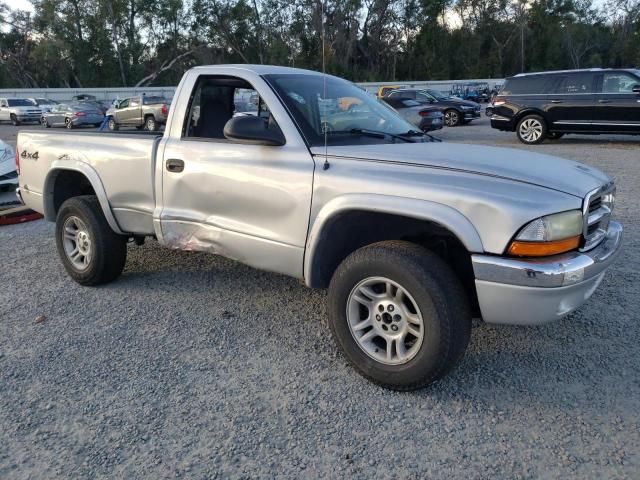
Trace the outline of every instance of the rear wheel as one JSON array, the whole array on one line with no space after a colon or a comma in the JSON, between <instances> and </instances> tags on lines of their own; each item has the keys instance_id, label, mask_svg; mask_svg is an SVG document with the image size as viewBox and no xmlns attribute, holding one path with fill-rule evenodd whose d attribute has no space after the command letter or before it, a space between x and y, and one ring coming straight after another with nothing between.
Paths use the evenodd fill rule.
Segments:
<instances>
[{"instance_id":1,"label":"rear wheel","mask_svg":"<svg viewBox=\"0 0 640 480\"><path fill-rule=\"evenodd\" d=\"M516 128L517 137L523 144L541 144L547 136L547 130L546 123L543 118L537 115L527 115L520 120Z\"/></svg>"},{"instance_id":2,"label":"rear wheel","mask_svg":"<svg viewBox=\"0 0 640 480\"><path fill-rule=\"evenodd\" d=\"M48 121L44 115L41 119L41 125L46 128L50 128L51 126L48 122Z\"/></svg>"},{"instance_id":3,"label":"rear wheel","mask_svg":"<svg viewBox=\"0 0 640 480\"><path fill-rule=\"evenodd\" d=\"M449 109L444 112L444 120L446 125L450 127L458 126L461 122L460 116L459 112L453 109Z\"/></svg>"},{"instance_id":4,"label":"rear wheel","mask_svg":"<svg viewBox=\"0 0 640 480\"><path fill-rule=\"evenodd\" d=\"M471 317L464 290L450 267L434 254L422 247L408 242L388 241L361 248L345 259L335 272L329 288L329 325L336 341L349 361L363 376L384 387L399 390L412 390L424 387L436 381L452 369L464 353L470 337Z\"/></svg>"},{"instance_id":5,"label":"rear wheel","mask_svg":"<svg viewBox=\"0 0 640 480\"><path fill-rule=\"evenodd\" d=\"M150 115L146 117L145 122L145 129L149 131L156 131L157 129L157 122L156 122L154 117Z\"/></svg>"},{"instance_id":6,"label":"rear wheel","mask_svg":"<svg viewBox=\"0 0 640 480\"><path fill-rule=\"evenodd\" d=\"M58 253L67 272L77 283L84 285L95 285L110 282L120 275L124 267L126 259L126 246L127 238L114 233L105 218L96 196L89 195L71 198L63 203L58 213L56 221L56 242Z\"/></svg>"},{"instance_id":7,"label":"rear wheel","mask_svg":"<svg viewBox=\"0 0 640 480\"><path fill-rule=\"evenodd\" d=\"M73 129L74 127L74 126L70 118L65 118L64 123L66 128L69 129Z\"/></svg>"},{"instance_id":8,"label":"rear wheel","mask_svg":"<svg viewBox=\"0 0 640 480\"><path fill-rule=\"evenodd\" d=\"M15 126L19 126L21 123L18 119L16 115L15 114L11 114L10 117L11 123Z\"/></svg>"}]
</instances>

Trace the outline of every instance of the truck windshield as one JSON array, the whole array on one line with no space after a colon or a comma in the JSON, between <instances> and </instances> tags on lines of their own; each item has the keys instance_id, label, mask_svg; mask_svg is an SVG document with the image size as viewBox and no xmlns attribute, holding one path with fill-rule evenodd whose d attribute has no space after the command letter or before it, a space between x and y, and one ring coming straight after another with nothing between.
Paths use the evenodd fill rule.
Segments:
<instances>
[{"instance_id":1,"label":"truck windshield","mask_svg":"<svg viewBox=\"0 0 640 480\"><path fill-rule=\"evenodd\" d=\"M7 99L8 104L10 107L29 106L35 106L35 105L32 101L25 99Z\"/></svg>"},{"instance_id":2,"label":"truck windshield","mask_svg":"<svg viewBox=\"0 0 640 480\"><path fill-rule=\"evenodd\" d=\"M264 75L265 79L280 96L301 130L309 146L324 146L326 132L327 144L355 144L389 142L395 142L398 135L415 135L416 127L406 121L388 106L350 82L332 76L296 74ZM377 135L365 135L361 132L377 132Z\"/></svg>"}]
</instances>

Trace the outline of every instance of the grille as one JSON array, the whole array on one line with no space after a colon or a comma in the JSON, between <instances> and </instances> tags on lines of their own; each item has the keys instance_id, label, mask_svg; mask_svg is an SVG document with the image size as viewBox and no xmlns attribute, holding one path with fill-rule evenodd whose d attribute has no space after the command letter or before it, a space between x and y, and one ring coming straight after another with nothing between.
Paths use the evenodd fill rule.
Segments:
<instances>
[{"instance_id":1,"label":"grille","mask_svg":"<svg viewBox=\"0 0 640 480\"><path fill-rule=\"evenodd\" d=\"M615 200L615 187L613 181L589 193L585 198L583 206L584 223L583 228L583 235L584 239L582 251L590 250L598 245L605 237L608 227Z\"/></svg>"}]
</instances>

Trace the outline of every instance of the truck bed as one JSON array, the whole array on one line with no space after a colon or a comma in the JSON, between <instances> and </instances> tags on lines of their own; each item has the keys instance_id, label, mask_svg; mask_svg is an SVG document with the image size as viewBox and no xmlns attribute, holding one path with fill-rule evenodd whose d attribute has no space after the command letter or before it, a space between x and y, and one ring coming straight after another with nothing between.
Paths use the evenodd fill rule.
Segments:
<instances>
[{"instance_id":1,"label":"truck bed","mask_svg":"<svg viewBox=\"0 0 640 480\"><path fill-rule=\"evenodd\" d=\"M111 209L121 230L128 233L145 234L153 234L153 211L155 207L155 155L158 143L161 137L161 133L123 133L48 131L23 130L19 133L17 145L20 156L20 186L23 199L30 208L46 214L45 201L43 196L48 174L58 168L68 169L83 168L95 172L107 195Z\"/></svg>"}]
</instances>

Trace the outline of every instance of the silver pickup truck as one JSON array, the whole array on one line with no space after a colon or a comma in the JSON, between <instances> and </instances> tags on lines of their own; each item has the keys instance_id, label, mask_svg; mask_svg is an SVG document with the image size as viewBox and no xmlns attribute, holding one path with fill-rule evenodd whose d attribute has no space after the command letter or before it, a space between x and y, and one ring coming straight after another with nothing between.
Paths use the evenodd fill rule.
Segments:
<instances>
[{"instance_id":1,"label":"silver pickup truck","mask_svg":"<svg viewBox=\"0 0 640 480\"><path fill-rule=\"evenodd\" d=\"M122 126L132 126L150 131L155 131L165 124L168 112L167 101L164 97L156 96L144 96L130 97L120 101L115 104L106 111L107 123L109 129L113 131L117 130Z\"/></svg>"},{"instance_id":2,"label":"silver pickup truck","mask_svg":"<svg viewBox=\"0 0 640 480\"><path fill-rule=\"evenodd\" d=\"M329 328L348 361L367 378L390 389L407 390L423 387L445 375L462 356L468 344L473 316L492 323L529 325L559 319L581 305L595 291L620 247L622 227L611 219L616 187L607 175L586 165L527 151L435 142L377 100L348 81L310 71L272 66L231 65L198 67L187 72L179 84L164 135L20 131L17 142L20 193L25 203L56 224L55 235L59 255L68 274L83 286L114 281L123 272L129 239L141 244L147 236L170 248L216 253L258 268L296 277L312 288L327 288ZM238 98L247 98L247 90L257 96L257 110L249 113L237 106ZM339 106L355 102L360 106L349 124ZM331 128L333 115L341 115L341 129Z\"/></svg>"}]
</instances>

